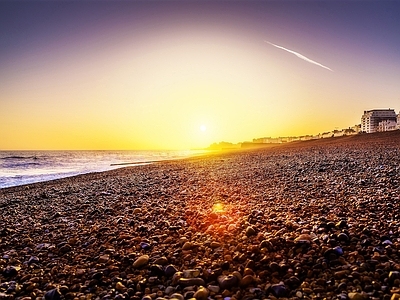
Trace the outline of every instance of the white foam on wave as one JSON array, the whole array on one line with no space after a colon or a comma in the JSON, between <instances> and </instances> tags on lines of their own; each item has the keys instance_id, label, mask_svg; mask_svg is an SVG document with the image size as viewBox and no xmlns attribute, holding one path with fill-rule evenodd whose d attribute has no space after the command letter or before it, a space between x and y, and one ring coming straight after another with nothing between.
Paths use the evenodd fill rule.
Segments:
<instances>
[{"instance_id":1,"label":"white foam on wave","mask_svg":"<svg viewBox=\"0 0 400 300\"><path fill-rule=\"evenodd\" d=\"M165 160L182 158L202 154L207 151L193 151L188 151L0 151L0 188L9 187L51 180L89 173L106 171L127 166L131 163L142 163Z\"/></svg>"}]
</instances>

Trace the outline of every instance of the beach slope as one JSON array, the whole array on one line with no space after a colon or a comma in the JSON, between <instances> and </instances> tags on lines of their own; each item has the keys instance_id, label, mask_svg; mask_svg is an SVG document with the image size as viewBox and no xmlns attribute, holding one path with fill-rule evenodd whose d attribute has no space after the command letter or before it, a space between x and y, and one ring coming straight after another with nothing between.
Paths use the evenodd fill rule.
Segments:
<instances>
[{"instance_id":1,"label":"beach slope","mask_svg":"<svg viewBox=\"0 0 400 300\"><path fill-rule=\"evenodd\" d=\"M227 152L202 157L131 167L0 190L0 299L91 299L208 299L273 299L277 298L312 299L399 299L400 292L400 130L388 133L372 134L295 143L269 148Z\"/></svg>"}]
</instances>

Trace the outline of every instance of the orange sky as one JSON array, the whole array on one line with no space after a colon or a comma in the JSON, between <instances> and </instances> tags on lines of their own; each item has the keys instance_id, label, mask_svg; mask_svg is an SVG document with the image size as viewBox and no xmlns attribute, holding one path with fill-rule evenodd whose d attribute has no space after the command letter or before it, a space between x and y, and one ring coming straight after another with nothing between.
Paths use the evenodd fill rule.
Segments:
<instances>
[{"instance_id":1,"label":"orange sky","mask_svg":"<svg viewBox=\"0 0 400 300\"><path fill-rule=\"evenodd\" d=\"M0 53L0 150L17 149L184 149L204 147L219 141L239 142L266 136L289 136L311 134L352 126L359 122L364 110L375 108L400 108L400 70L398 24L396 3L385 3L394 8L380 7L377 2L361 6L344 0L340 4L306 1L300 10L296 3L287 1L223 2L121 2L58 2L0 2L3 49ZM378 21L374 27L368 23L371 17Z\"/></svg>"}]
</instances>

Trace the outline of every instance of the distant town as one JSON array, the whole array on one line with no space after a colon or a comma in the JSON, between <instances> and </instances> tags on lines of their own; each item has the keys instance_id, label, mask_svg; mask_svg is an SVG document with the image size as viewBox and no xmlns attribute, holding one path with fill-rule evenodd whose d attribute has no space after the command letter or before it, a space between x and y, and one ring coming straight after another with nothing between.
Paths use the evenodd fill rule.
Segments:
<instances>
[{"instance_id":1,"label":"distant town","mask_svg":"<svg viewBox=\"0 0 400 300\"><path fill-rule=\"evenodd\" d=\"M387 131L400 130L400 111L397 115L394 109L376 109L365 111L361 118L361 123L345 129L329 131L329 132L320 133L316 135L292 136L288 137L268 137L256 138L251 142L244 142L235 144L228 142L213 143L208 149L214 150L229 149L234 149L250 147L264 146L268 144L279 144L297 141L304 141L320 139L353 135L364 133L384 132Z\"/></svg>"}]
</instances>

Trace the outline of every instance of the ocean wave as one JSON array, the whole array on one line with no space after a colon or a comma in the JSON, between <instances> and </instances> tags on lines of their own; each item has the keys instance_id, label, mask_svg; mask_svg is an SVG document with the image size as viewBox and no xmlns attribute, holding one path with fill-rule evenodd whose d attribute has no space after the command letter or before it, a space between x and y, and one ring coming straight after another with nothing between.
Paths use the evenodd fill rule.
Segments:
<instances>
[{"instance_id":1,"label":"ocean wave","mask_svg":"<svg viewBox=\"0 0 400 300\"><path fill-rule=\"evenodd\" d=\"M24 160L33 159L35 160L40 159L36 156L25 156L27 157L23 156L7 156L0 159L7 160Z\"/></svg>"},{"instance_id":2,"label":"ocean wave","mask_svg":"<svg viewBox=\"0 0 400 300\"><path fill-rule=\"evenodd\" d=\"M27 152L19 151L0 151L0 188L50 180L94 172L100 172L114 169L122 167L128 162L132 165L136 165L139 163L149 163L155 161L172 159L188 157L197 154L196 151L134 151L31 151Z\"/></svg>"}]
</instances>

